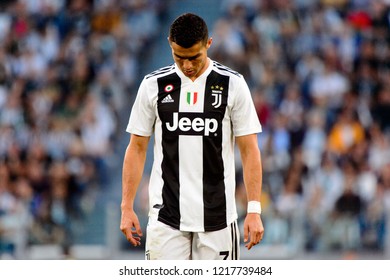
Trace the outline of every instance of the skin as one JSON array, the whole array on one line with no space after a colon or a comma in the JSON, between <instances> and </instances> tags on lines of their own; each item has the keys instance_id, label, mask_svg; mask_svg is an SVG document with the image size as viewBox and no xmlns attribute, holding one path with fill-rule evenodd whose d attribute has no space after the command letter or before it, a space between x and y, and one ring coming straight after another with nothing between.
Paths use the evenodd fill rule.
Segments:
<instances>
[{"instance_id":1,"label":"skin","mask_svg":"<svg viewBox=\"0 0 390 280\"><path fill-rule=\"evenodd\" d=\"M262 184L262 168L260 151L257 142L257 138L255 134L236 137L236 143L240 152L243 169L243 176L247 194L247 201L260 201L261 188ZM247 213L244 223L244 237L245 247L249 250L255 245L259 243L263 238L264 230L263 224L260 215L255 213Z\"/></svg>"},{"instance_id":2,"label":"skin","mask_svg":"<svg viewBox=\"0 0 390 280\"><path fill-rule=\"evenodd\" d=\"M209 38L206 43L202 42L199 42L189 48L184 48L172 41L168 38L169 43L171 47L172 53L173 58L176 64L183 73L189 78L193 81L205 72L210 62L207 55L207 51L210 47L212 43L212 38Z\"/></svg>"},{"instance_id":3,"label":"skin","mask_svg":"<svg viewBox=\"0 0 390 280\"><path fill-rule=\"evenodd\" d=\"M150 137L144 137L136 135L131 135L129 144L126 150L123 163L122 182L122 199L121 208L122 214L120 228L126 238L133 246L140 246L140 237L143 235L138 218L133 208L135 198L137 190L142 178L148 145Z\"/></svg>"},{"instance_id":4,"label":"skin","mask_svg":"<svg viewBox=\"0 0 390 280\"><path fill-rule=\"evenodd\" d=\"M133 208L135 196L143 174L148 145L150 138L136 135L131 135L129 143L125 153L123 164L122 183L122 199L121 208L122 214L120 228L123 233L131 244L139 247L142 234L143 235L138 218ZM236 137L236 142L240 152L243 167L244 177L248 201L260 201L262 174L262 169L260 153L257 143L257 138L255 134ZM184 48L167 38L171 47L173 59L181 71L189 78L194 81L205 72L210 62L207 55L207 51L210 47L212 43L212 38L209 38L206 43L200 42L189 48ZM244 222L244 240L246 248L249 250L255 245L259 243L263 237L264 229L260 215L253 213L248 213Z\"/></svg>"}]
</instances>

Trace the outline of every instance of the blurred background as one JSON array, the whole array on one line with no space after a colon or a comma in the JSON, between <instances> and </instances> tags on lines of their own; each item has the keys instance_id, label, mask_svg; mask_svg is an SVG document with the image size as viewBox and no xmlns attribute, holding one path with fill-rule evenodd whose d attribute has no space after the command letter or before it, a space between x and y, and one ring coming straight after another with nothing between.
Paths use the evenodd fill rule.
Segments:
<instances>
[{"instance_id":1,"label":"blurred background","mask_svg":"<svg viewBox=\"0 0 390 280\"><path fill-rule=\"evenodd\" d=\"M141 80L145 74L173 62L167 39L169 24L183 12L195 12L206 19L213 42L209 56L243 74L251 89L263 130L258 139L263 161L263 221L266 230L262 244L249 252L242 248L242 259L390 259L390 19L390 0L132 0L1 0L0 7L0 259L143 259L143 247L132 248L119 231L122 163L129 136L125 131L132 104ZM152 158L149 152L144 177L137 195L136 207L143 229L147 219L147 187ZM237 195L240 224L245 214L246 201L239 158L237 156Z\"/></svg>"}]
</instances>

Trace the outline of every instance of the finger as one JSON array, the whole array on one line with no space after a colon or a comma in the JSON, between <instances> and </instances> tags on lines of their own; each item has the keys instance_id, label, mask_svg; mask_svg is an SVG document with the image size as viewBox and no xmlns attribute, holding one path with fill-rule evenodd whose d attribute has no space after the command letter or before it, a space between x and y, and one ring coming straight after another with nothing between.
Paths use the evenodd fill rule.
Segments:
<instances>
[{"instance_id":1,"label":"finger","mask_svg":"<svg viewBox=\"0 0 390 280\"><path fill-rule=\"evenodd\" d=\"M134 246L139 246L141 244L140 239L141 241L140 237L136 237L133 236L129 237L126 239Z\"/></svg>"},{"instance_id":2,"label":"finger","mask_svg":"<svg viewBox=\"0 0 390 280\"><path fill-rule=\"evenodd\" d=\"M138 234L140 236L142 236L143 235L140 225L138 221L135 221L134 223L134 227L137 235Z\"/></svg>"},{"instance_id":3,"label":"finger","mask_svg":"<svg viewBox=\"0 0 390 280\"><path fill-rule=\"evenodd\" d=\"M135 229L131 229L131 233L134 235L137 235L142 236L142 231Z\"/></svg>"},{"instance_id":4,"label":"finger","mask_svg":"<svg viewBox=\"0 0 390 280\"><path fill-rule=\"evenodd\" d=\"M261 236L260 232L252 232L248 235L250 236L250 241L244 246L249 250L254 246L258 244L258 242L259 244L262 238L262 234Z\"/></svg>"},{"instance_id":5,"label":"finger","mask_svg":"<svg viewBox=\"0 0 390 280\"><path fill-rule=\"evenodd\" d=\"M247 242L248 240L249 230L247 226L245 227L244 228L244 242Z\"/></svg>"},{"instance_id":6,"label":"finger","mask_svg":"<svg viewBox=\"0 0 390 280\"><path fill-rule=\"evenodd\" d=\"M247 242L249 243L245 244L245 247L249 250L256 244L251 243L253 242Z\"/></svg>"},{"instance_id":7,"label":"finger","mask_svg":"<svg viewBox=\"0 0 390 280\"><path fill-rule=\"evenodd\" d=\"M249 233L246 240L244 240L248 243L245 244L245 247L249 250L255 245L253 241L252 233ZM248 242L248 238L249 236L249 240Z\"/></svg>"},{"instance_id":8,"label":"finger","mask_svg":"<svg viewBox=\"0 0 390 280\"><path fill-rule=\"evenodd\" d=\"M126 237L126 238L133 246L137 246L141 244L140 242L141 238L137 236L133 236L133 230L129 229L124 229L123 232Z\"/></svg>"},{"instance_id":9,"label":"finger","mask_svg":"<svg viewBox=\"0 0 390 280\"><path fill-rule=\"evenodd\" d=\"M252 233L251 236L252 237L254 237L250 239L252 239L252 243L254 243L254 245L258 244L260 242L261 238L261 236L259 232L254 232L256 233Z\"/></svg>"},{"instance_id":10,"label":"finger","mask_svg":"<svg viewBox=\"0 0 390 280\"><path fill-rule=\"evenodd\" d=\"M133 244L131 245L138 246L141 244L140 240L141 242L141 238L139 237L135 237L133 236L130 242Z\"/></svg>"}]
</instances>

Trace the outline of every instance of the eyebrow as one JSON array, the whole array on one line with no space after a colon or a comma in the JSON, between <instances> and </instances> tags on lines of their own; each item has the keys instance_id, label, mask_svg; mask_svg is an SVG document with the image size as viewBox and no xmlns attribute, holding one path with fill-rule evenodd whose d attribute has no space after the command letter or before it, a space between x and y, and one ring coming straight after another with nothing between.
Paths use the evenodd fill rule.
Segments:
<instances>
[{"instance_id":1,"label":"eyebrow","mask_svg":"<svg viewBox=\"0 0 390 280\"><path fill-rule=\"evenodd\" d=\"M175 53L173 54L180 59L186 59L191 60L195 59L201 55L202 54L197 54L193 56L188 57L186 56L181 56Z\"/></svg>"}]
</instances>

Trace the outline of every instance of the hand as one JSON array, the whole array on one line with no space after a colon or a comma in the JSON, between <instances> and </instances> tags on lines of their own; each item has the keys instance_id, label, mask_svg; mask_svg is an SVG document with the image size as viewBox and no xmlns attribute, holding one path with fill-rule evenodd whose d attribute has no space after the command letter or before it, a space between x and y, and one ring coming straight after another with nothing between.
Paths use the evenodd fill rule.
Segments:
<instances>
[{"instance_id":1,"label":"hand","mask_svg":"<svg viewBox=\"0 0 390 280\"><path fill-rule=\"evenodd\" d=\"M255 245L259 243L262 240L264 232L264 229L260 215L255 213L248 213L245 219L244 224L244 237L245 247L249 250ZM248 238L249 236L249 240L248 242Z\"/></svg>"},{"instance_id":2,"label":"hand","mask_svg":"<svg viewBox=\"0 0 390 280\"><path fill-rule=\"evenodd\" d=\"M120 229L126 237L127 240L134 246L138 246L141 244L140 239L141 241L142 232L137 215L135 213L133 210L122 210L122 214L121 221Z\"/></svg>"}]
</instances>

